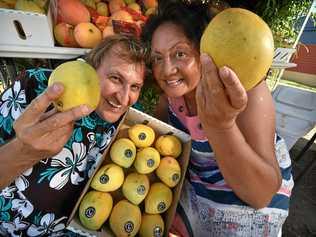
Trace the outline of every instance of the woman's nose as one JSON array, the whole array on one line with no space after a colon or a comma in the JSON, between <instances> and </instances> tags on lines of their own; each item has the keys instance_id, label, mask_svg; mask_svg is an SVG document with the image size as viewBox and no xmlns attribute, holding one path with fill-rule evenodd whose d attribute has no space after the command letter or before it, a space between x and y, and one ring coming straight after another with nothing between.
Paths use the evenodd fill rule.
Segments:
<instances>
[{"instance_id":1,"label":"woman's nose","mask_svg":"<svg viewBox=\"0 0 316 237\"><path fill-rule=\"evenodd\" d=\"M178 69L176 64L169 58L167 58L164 62L164 68L163 68L165 76L169 76L174 74L178 72L177 71Z\"/></svg>"}]
</instances>

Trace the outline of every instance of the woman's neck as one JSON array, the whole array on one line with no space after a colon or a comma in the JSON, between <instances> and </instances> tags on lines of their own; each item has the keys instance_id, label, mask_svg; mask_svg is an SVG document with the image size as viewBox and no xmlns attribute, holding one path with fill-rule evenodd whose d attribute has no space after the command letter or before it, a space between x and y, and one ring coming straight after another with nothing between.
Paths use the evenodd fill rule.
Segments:
<instances>
[{"instance_id":1,"label":"woman's neck","mask_svg":"<svg viewBox=\"0 0 316 237\"><path fill-rule=\"evenodd\" d=\"M188 116L196 116L197 114L197 108L195 96L195 90L192 91L184 95L184 99L188 112Z\"/></svg>"}]
</instances>

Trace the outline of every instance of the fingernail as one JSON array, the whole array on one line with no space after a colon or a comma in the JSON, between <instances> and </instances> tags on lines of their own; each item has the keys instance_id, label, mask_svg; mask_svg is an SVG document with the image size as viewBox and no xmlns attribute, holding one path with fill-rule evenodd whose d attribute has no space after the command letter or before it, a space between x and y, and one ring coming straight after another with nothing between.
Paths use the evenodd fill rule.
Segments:
<instances>
[{"instance_id":1,"label":"fingernail","mask_svg":"<svg viewBox=\"0 0 316 237\"><path fill-rule=\"evenodd\" d=\"M220 70L220 76L225 78L229 76L229 72L228 68L224 66L224 68L223 66Z\"/></svg>"},{"instance_id":2,"label":"fingernail","mask_svg":"<svg viewBox=\"0 0 316 237\"><path fill-rule=\"evenodd\" d=\"M62 86L59 84L53 84L53 91L58 93L62 90Z\"/></svg>"}]
</instances>

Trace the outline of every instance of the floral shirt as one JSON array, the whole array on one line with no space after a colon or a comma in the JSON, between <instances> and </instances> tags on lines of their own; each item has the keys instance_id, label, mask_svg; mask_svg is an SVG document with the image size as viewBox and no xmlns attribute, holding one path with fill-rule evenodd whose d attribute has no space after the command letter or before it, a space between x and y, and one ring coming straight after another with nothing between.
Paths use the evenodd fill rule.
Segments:
<instances>
[{"instance_id":1,"label":"floral shirt","mask_svg":"<svg viewBox=\"0 0 316 237\"><path fill-rule=\"evenodd\" d=\"M118 123L112 124L106 122L99 117L95 112L75 122L73 134L65 145L61 152L54 156L42 160L19 176L7 187L0 191L0 236L79 236L65 230L69 216L82 190L98 164L101 160L102 153L109 144L116 130ZM26 71L24 78L15 82L12 87L6 89L0 97L0 145L5 143L14 137L13 123L22 113L28 104L37 96L45 90L51 70L41 68Z\"/></svg>"}]
</instances>

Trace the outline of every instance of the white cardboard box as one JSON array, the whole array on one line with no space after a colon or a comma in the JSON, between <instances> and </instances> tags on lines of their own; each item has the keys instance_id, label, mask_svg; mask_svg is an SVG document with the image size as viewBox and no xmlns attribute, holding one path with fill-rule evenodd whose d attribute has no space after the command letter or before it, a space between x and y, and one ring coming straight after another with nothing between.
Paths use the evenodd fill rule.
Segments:
<instances>
[{"instance_id":1,"label":"white cardboard box","mask_svg":"<svg viewBox=\"0 0 316 237\"><path fill-rule=\"evenodd\" d=\"M138 123L143 123L148 125L155 130L156 135L168 134L172 134L176 136L181 140L182 144L182 153L177 159L181 167L181 178L178 184L172 189L173 193L173 200L171 205L168 210L164 213L162 215L165 225L165 230L163 236L168 236L168 230L170 229L176 210L177 205L180 197L182 187L185 177L185 173L188 165L191 148L191 137L187 134L157 119L139 111L135 109L130 108L125 117L119 126L118 133L115 134L116 138L119 137L125 137L127 132L126 125L131 126ZM82 235L87 236L110 237L114 236L107 226L105 225L98 231L90 231L81 226L78 216L78 209L81 201L86 192L90 190L90 186L91 178L86 185L80 196L73 210L68 223L69 224L68 229L77 231L79 230ZM110 158L108 152L111 145L110 144L103 154L103 161L99 163L99 164L92 176L92 178L102 164L109 162ZM114 141L114 138L111 143Z\"/></svg>"},{"instance_id":2,"label":"white cardboard box","mask_svg":"<svg viewBox=\"0 0 316 237\"><path fill-rule=\"evenodd\" d=\"M50 10L47 15L36 13L20 11L9 9L0 9L0 31L1 29L0 45L25 46L48 47L54 47L54 41L52 20Z\"/></svg>"}]
</instances>

